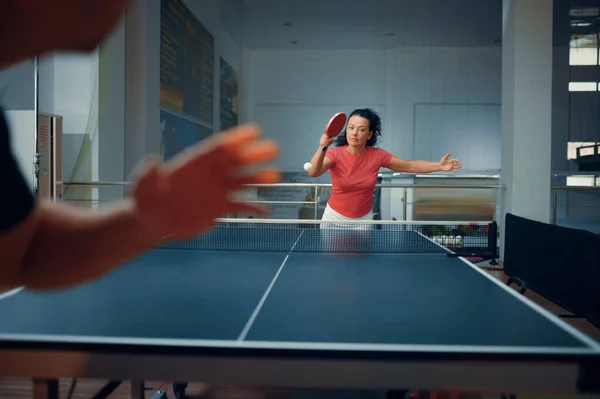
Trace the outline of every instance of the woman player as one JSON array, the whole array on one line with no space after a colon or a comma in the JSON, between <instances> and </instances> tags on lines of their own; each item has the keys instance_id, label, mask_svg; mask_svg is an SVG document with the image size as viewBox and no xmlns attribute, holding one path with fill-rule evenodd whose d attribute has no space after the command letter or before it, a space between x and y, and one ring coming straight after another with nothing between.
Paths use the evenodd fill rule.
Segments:
<instances>
[{"instance_id":1,"label":"woman player","mask_svg":"<svg viewBox=\"0 0 600 399\"><path fill-rule=\"evenodd\" d=\"M332 184L332 190L322 220L327 221L352 220L373 220L372 197L380 168L387 168L396 172L419 173L429 173L439 171L456 171L462 167L462 163L456 159L450 159L450 153L443 156L440 161L434 162L419 160L410 161L402 159L383 149L374 146L381 135L381 122L377 113L369 108L353 110L347 122L346 130L335 138L336 147L328 148L335 140L325 134L320 138L320 145L310 161L312 167L307 171L311 177L318 177L329 171L331 176Z\"/></svg>"}]
</instances>

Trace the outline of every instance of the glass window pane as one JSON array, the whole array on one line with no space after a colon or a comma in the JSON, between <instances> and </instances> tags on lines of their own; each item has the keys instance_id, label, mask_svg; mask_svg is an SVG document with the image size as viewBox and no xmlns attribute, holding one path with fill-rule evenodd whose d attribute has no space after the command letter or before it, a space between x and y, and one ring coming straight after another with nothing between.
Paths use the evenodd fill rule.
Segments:
<instances>
[{"instance_id":1,"label":"glass window pane","mask_svg":"<svg viewBox=\"0 0 600 399\"><path fill-rule=\"evenodd\" d=\"M595 82L569 82L569 91L571 92L592 91L596 91L598 90L598 86L599 84Z\"/></svg>"},{"instance_id":2,"label":"glass window pane","mask_svg":"<svg viewBox=\"0 0 600 399\"><path fill-rule=\"evenodd\" d=\"M598 43L597 35L572 35L570 43L570 65L600 65Z\"/></svg>"}]
</instances>

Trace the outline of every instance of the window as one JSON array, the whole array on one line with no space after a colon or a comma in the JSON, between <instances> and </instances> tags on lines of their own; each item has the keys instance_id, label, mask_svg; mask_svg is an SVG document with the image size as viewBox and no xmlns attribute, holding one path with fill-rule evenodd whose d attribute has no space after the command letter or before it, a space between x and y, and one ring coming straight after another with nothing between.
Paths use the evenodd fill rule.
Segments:
<instances>
[{"instance_id":1,"label":"window","mask_svg":"<svg viewBox=\"0 0 600 399\"><path fill-rule=\"evenodd\" d=\"M600 145L600 142L569 142L567 146L567 160L573 160L577 158L577 149L581 147L590 147L582 151L582 155L590 155L586 152L590 152L593 153L593 145Z\"/></svg>"},{"instance_id":2,"label":"window","mask_svg":"<svg viewBox=\"0 0 600 399\"><path fill-rule=\"evenodd\" d=\"M567 152L568 152L567 157L570 161L576 159L577 155L577 149L583 147L587 147L581 150L581 156L592 155L597 151L600 150L600 142L569 142ZM571 175L566 177L566 186L600 186L600 173L590 172L592 174L583 174ZM598 146L598 150L594 149Z\"/></svg>"},{"instance_id":3,"label":"window","mask_svg":"<svg viewBox=\"0 0 600 399\"><path fill-rule=\"evenodd\" d=\"M569 63L571 67L594 67L598 68L600 65L600 34L594 33L595 34L577 35L571 35L570 48ZM596 70L598 72L590 74L586 72L584 76L588 76L585 80L590 79L590 81L573 81L569 82L569 92L595 92L600 91L600 70Z\"/></svg>"},{"instance_id":4,"label":"window","mask_svg":"<svg viewBox=\"0 0 600 399\"><path fill-rule=\"evenodd\" d=\"M572 92L593 91L591 92L600 91L600 82L569 82L569 91Z\"/></svg>"},{"instance_id":5,"label":"window","mask_svg":"<svg viewBox=\"0 0 600 399\"><path fill-rule=\"evenodd\" d=\"M589 35L572 35L570 43L570 49L569 62L571 66L581 65L594 66L600 65L600 55L598 43L598 34L591 34Z\"/></svg>"},{"instance_id":6,"label":"window","mask_svg":"<svg viewBox=\"0 0 600 399\"><path fill-rule=\"evenodd\" d=\"M572 176L567 176L566 183L567 186L574 186L579 187L584 186L589 187L600 186L600 176L590 175L574 175Z\"/></svg>"}]
</instances>

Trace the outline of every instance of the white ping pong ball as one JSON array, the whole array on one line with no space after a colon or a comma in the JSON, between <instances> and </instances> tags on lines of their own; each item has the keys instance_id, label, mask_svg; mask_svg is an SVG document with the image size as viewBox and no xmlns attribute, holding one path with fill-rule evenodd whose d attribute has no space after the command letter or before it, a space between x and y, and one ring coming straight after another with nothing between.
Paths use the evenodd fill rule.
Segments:
<instances>
[{"instance_id":1,"label":"white ping pong ball","mask_svg":"<svg viewBox=\"0 0 600 399\"><path fill-rule=\"evenodd\" d=\"M312 164L308 162L306 162L303 167L305 171L309 171L312 167Z\"/></svg>"}]
</instances>

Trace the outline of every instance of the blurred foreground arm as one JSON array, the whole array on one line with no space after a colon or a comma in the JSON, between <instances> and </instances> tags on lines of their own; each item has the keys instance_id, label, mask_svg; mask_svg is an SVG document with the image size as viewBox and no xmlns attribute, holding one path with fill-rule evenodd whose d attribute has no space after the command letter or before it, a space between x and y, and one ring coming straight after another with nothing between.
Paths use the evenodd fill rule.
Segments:
<instances>
[{"instance_id":1,"label":"blurred foreground arm","mask_svg":"<svg viewBox=\"0 0 600 399\"><path fill-rule=\"evenodd\" d=\"M398 172L409 173L431 173L441 171L448 171L457 172L462 166L462 162L457 159L450 159L450 153L448 153L442 157L440 161L436 162L421 160L406 160L392 155L389 165L387 167L391 170Z\"/></svg>"},{"instance_id":2,"label":"blurred foreground arm","mask_svg":"<svg viewBox=\"0 0 600 399\"><path fill-rule=\"evenodd\" d=\"M278 154L277 144L260 139L260 130L254 126L242 126L224 133L220 133L179 154L169 162L162 164L149 158L142 166L131 197L109 209L94 212L62 204L40 203L19 223L0 232L0 285L6 288L24 285L34 289L53 289L81 283L98 277L157 244L166 236L177 239L200 233L211 227L215 219L229 212L247 212L265 216L268 210L258 205L235 201L234 194L246 184L277 183L281 177L279 171L266 168L256 170L254 165L273 160ZM252 167L253 173L243 173L248 166Z\"/></svg>"},{"instance_id":3,"label":"blurred foreground arm","mask_svg":"<svg viewBox=\"0 0 600 399\"><path fill-rule=\"evenodd\" d=\"M131 196L114 207L97 213L63 204L36 203L11 153L8 130L0 109L0 179L3 191L0 197L0 290L24 285L36 289L51 289L77 284L97 277L157 244L163 237L180 238L200 233L210 227L214 220L228 212L244 212L264 214L266 210L246 203L234 202L232 195L245 184L279 182L279 171L262 168L252 174L242 174L245 167L274 159L278 151L276 143L260 141L260 131L254 126L241 127L217 135L182 153L166 164L150 160L142 166ZM126 12L128 0L1 0L3 21L0 25L0 67L8 67L34 57L58 51L91 52L101 43Z\"/></svg>"},{"instance_id":4,"label":"blurred foreground arm","mask_svg":"<svg viewBox=\"0 0 600 399\"><path fill-rule=\"evenodd\" d=\"M106 37L124 15L129 4L129 0L1 0L2 24L0 24L0 68L10 67L21 62L56 51L79 52L87 53L93 51Z\"/></svg>"}]
</instances>

